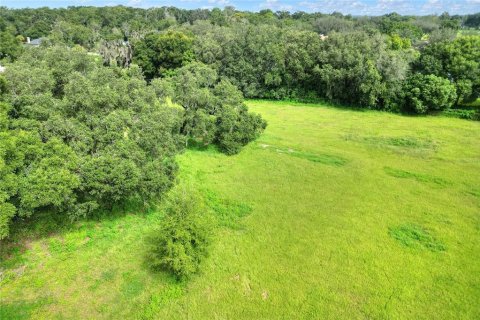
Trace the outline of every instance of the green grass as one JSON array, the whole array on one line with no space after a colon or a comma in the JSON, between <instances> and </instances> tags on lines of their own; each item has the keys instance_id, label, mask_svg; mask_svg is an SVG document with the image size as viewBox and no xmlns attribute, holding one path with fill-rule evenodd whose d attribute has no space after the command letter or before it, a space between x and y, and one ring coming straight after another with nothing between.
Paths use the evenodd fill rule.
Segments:
<instances>
[{"instance_id":1,"label":"green grass","mask_svg":"<svg viewBox=\"0 0 480 320\"><path fill-rule=\"evenodd\" d=\"M432 251L445 251L446 249L445 245L433 237L430 232L419 226L406 224L396 227L390 229L390 235L404 245L408 247L418 247L420 246Z\"/></svg>"},{"instance_id":2,"label":"green grass","mask_svg":"<svg viewBox=\"0 0 480 320\"><path fill-rule=\"evenodd\" d=\"M445 117L408 117L373 111L359 111L287 102L249 101L250 109L263 115L270 124L264 134L238 155L229 157L219 153L213 148L192 148L179 157L181 183L192 183L199 188L219 222L210 256L204 262L200 273L189 282L180 283L168 274L151 272L144 264L144 235L162 220L162 212L134 213L82 222L41 233L47 220L24 232L34 234L21 243L5 243L1 248L0 318L25 319L312 319L477 319L480 312L480 166L480 123Z\"/></svg>"}]
</instances>

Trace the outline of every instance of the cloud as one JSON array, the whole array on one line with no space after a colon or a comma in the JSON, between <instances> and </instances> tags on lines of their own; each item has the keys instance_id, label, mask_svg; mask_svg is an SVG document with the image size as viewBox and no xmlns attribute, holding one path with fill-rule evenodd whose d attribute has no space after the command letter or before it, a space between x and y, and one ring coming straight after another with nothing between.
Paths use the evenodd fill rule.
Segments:
<instances>
[{"instance_id":1,"label":"cloud","mask_svg":"<svg viewBox=\"0 0 480 320\"><path fill-rule=\"evenodd\" d=\"M208 3L213 5L224 6L231 4L229 0L208 0Z\"/></svg>"},{"instance_id":2,"label":"cloud","mask_svg":"<svg viewBox=\"0 0 480 320\"><path fill-rule=\"evenodd\" d=\"M369 6L362 1L335 0L328 0L326 1L303 1L298 3L298 6L302 8L302 10L310 12L320 12L327 13L338 12L347 13L360 12Z\"/></svg>"},{"instance_id":3,"label":"cloud","mask_svg":"<svg viewBox=\"0 0 480 320\"><path fill-rule=\"evenodd\" d=\"M451 14L464 14L480 12L480 0L263 0L259 1L251 0L0 0L1 5L13 8L32 7L32 8L45 6L56 7L64 7L78 5L108 6L119 5L124 5L145 8L156 6L174 6L191 9L205 7L223 7L230 5L242 10L257 11L263 9L270 9L274 11L282 10L330 13L336 11L346 14L361 15L381 15L392 12L396 12L400 14L416 15L437 14L447 11Z\"/></svg>"},{"instance_id":4,"label":"cloud","mask_svg":"<svg viewBox=\"0 0 480 320\"><path fill-rule=\"evenodd\" d=\"M266 1L260 4L259 7L259 8L264 9L269 9L273 11L289 11L294 9L294 6L290 4L280 2L277 0L266 0Z\"/></svg>"},{"instance_id":5,"label":"cloud","mask_svg":"<svg viewBox=\"0 0 480 320\"><path fill-rule=\"evenodd\" d=\"M143 3L143 1L141 0L129 0L127 4L127 6L137 7L142 5Z\"/></svg>"},{"instance_id":6,"label":"cloud","mask_svg":"<svg viewBox=\"0 0 480 320\"><path fill-rule=\"evenodd\" d=\"M353 1L343 0L335 0L317 1L305 0L297 3L295 10L302 10L310 12L319 12L330 13L336 11L346 14L363 15L382 15L388 13L395 12L406 15L423 15L439 13L447 11L453 14L463 14L476 12L480 11L480 0L357 0Z\"/></svg>"}]
</instances>

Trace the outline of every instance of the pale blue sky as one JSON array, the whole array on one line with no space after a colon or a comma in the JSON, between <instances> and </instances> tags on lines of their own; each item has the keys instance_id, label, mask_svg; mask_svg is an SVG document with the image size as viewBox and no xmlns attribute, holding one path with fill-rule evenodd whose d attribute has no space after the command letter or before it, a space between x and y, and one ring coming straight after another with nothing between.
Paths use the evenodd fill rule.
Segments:
<instances>
[{"instance_id":1,"label":"pale blue sky","mask_svg":"<svg viewBox=\"0 0 480 320\"><path fill-rule=\"evenodd\" d=\"M258 11L264 9L295 11L317 12L330 13L336 10L345 14L362 15L381 15L386 13L395 12L402 14L413 14L417 15L438 14L447 11L453 14L463 14L480 12L480 0L262 0L256 1L250 0L129 0L0 0L0 6L5 6L13 8L32 7L40 7L44 6L53 7L82 6L106 6L121 5L145 8L157 6L173 6L186 9L232 6L240 10Z\"/></svg>"}]
</instances>

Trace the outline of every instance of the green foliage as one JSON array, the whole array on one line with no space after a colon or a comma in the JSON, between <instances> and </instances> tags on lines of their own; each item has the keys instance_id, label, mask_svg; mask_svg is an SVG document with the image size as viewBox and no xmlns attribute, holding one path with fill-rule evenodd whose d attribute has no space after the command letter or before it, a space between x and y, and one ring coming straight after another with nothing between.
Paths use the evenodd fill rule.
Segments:
<instances>
[{"instance_id":1,"label":"green foliage","mask_svg":"<svg viewBox=\"0 0 480 320\"><path fill-rule=\"evenodd\" d=\"M256 139L266 127L266 121L262 119L260 115L249 113L246 106L242 105L235 107L227 105L220 112L217 121L218 126L217 137L216 139L221 150L227 154L230 155L238 153L243 146Z\"/></svg>"},{"instance_id":2,"label":"green foliage","mask_svg":"<svg viewBox=\"0 0 480 320\"><path fill-rule=\"evenodd\" d=\"M451 80L455 84L457 97L456 104L461 104L471 102L480 97L480 36L461 36L452 41L446 41L434 43L426 47L423 51L416 65L417 70L425 74L431 74Z\"/></svg>"},{"instance_id":3,"label":"green foliage","mask_svg":"<svg viewBox=\"0 0 480 320\"><path fill-rule=\"evenodd\" d=\"M354 30L354 21L348 20L338 16L331 15L327 15L315 19L312 24L315 31L320 34L329 35L335 32L346 32Z\"/></svg>"},{"instance_id":4,"label":"green foliage","mask_svg":"<svg viewBox=\"0 0 480 320\"><path fill-rule=\"evenodd\" d=\"M5 36L5 47L22 49L19 40L27 37L44 37L44 45L55 44L95 51L101 54L104 63L130 67L132 59L140 67L148 81L174 75L177 70L196 59L212 67L222 79L226 78L248 98L290 99L311 100L321 99L368 108L401 112L405 79L412 73L432 74L447 79L455 84L457 97L455 105L465 105L479 97L478 35L456 37L457 33L466 34L469 27L475 27L479 15L451 16L447 13L437 16L403 16L393 13L375 17L354 17L336 12L329 14L262 10L257 13L237 11L234 7L187 10L170 7L143 9L118 6L101 8L91 7L71 7L63 10L46 8L13 10L5 8L0 9L0 32ZM209 144L212 140L213 117L201 113L188 115L198 126L189 130ZM61 89L71 71L68 67L53 70L57 88L53 96L63 95ZM12 57L18 57L21 52L13 52Z\"/></svg>"},{"instance_id":5,"label":"green foliage","mask_svg":"<svg viewBox=\"0 0 480 320\"><path fill-rule=\"evenodd\" d=\"M0 101L4 100L3 99L3 97L7 92L8 88L7 83L7 81L3 75L0 75Z\"/></svg>"},{"instance_id":6,"label":"green foliage","mask_svg":"<svg viewBox=\"0 0 480 320\"><path fill-rule=\"evenodd\" d=\"M74 219L133 202L145 207L151 206L169 189L177 171L175 156L190 138L205 145L216 143L228 154L238 153L242 146L255 139L266 126L260 116L248 113L241 92L227 80L219 78L215 70L200 63L193 63L175 70L175 75L147 84L138 66L133 65L127 69L103 66L101 61L81 50L54 46L27 50L15 63L8 64L2 82L2 99L6 101L0 114L2 165L0 178L2 182L0 199L1 205L0 233L2 238L7 236L10 221L16 216L30 216L43 210L52 210ZM192 41L177 33L167 33L159 38L164 51L183 41ZM178 67L187 60L180 62L169 56L173 61L168 70Z\"/></svg>"},{"instance_id":7,"label":"green foliage","mask_svg":"<svg viewBox=\"0 0 480 320\"><path fill-rule=\"evenodd\" d=\"M450 110L446 110L441 114L449 117L453 117L462 119L473 120L480 120L480 110L464 109L448 109Z\"/></svg>"},{"instance_id":8,"label":"green foliage","mask_svg":"<svg viewBox=\"0 0 480 320\"><path fill-rule=\"evenodd\" d=\"M410 40L419 39L422 35L422 31L420 27L409 22L409 18L400 16L396 13L392 13L381 17L379 25L380 30L385 33L390 35L397 34L402 37L412 39Z\"/></svg>"},{"instance_id":9,"label":"green foliage","mask_svg":"<svg viewBox=\"0 0 480 320\"><path fill-rule=\"evenodd\" d=\"M322 51L319 55L319 63L313 71L317 80L317 91L327 99L367 107L383 109L396 108L392 105L393 97L400 88L399 84L405 79L411 54L406 51L389 51L384 38L379 35L370 35L364 32L354 32L352 33L341 33L332 35L322 43Z\"/></svg>"},{"instance_id":10,"label":"green foliage","mask_svg":"<svg viewBox=\"0 0 480 320\"><path fill-rule=\"evenodd\" d=\"M215 70L202 63L192 63L177 70L174 76L161 80L154 80L152 84L162 97L173 93L173 101L184 107L184 120L181 131L189 138L199 141L205 145L212 143L217 143L221 150L230 155L238 153L243 146L257 138L266 127L266 123L260 116L248 112L247 108L243 103L243 97L240 91L229 81L224 79L220 80Z\"/></svg>"},{"instance_id":11,"label":"green foliage","mask_svg":"<svg viewBox=\"0 0 480 320\"><path fill-rule=\"evenodd\" d=\"M7 237L9 233L9 226L10 222L16 214L23 216L30 216L34 210L47 207L51 207L59 210L64 209L75 202L74 190L79 186L79 178L75 171L77 160L73 150L56 138L43 143L37 133L21 130L10 130L4 127L0 134L0 239ZM9 109L7 105L3 104L2 110L5 114Z\"/></svg>"},{"instance_id":12,"label":"green foliage","mask_svg":"<svg viewBox=\"0 0 480 320\"><path fill-rule=\"evenodd\" d=\"M394 35L389 36L388 40L388 44L390 48L394 50L407 49L411 48L411 40L407 38L403 38L396 34L392 34Z\"/></svg>"},{"instance_id":13,"label":"green foliage","mask_svg":"<svg viewBox=\"0 0 480 320\"><path fill-rule=\"evenodd\" d=\"M23 48L20 41L14 36L10 30L2 31L0 29L0 59L14 60L20 56L23 51Z\"/></svg>"},{"instance_id":14,"label":"green foliage","mask_svg":"<svg viewBox=\"0 0 480 320\"><path fill-rule=\"evenodd\" d=\"M418 113L427 113L433 111L439 111L449 109L454 104L457 94L456 96L455 86L446 79L432 75L415 74L408 79L404 85L404 90L403 94L405 98L404 103L404 108L406 111Z\"/></svg>"},{"instance_id":15,"label":"green foliage","mask_svg":"<svg viewBox=\"0 0 480 320\"><path fill-rule=\"evenodd\" d=\"M183 188L175 188L169 195L165 209L165 218L161 221L161 225L148 237L147 242L149 246L149 251L147 257L147 262L153 269L163 269L171 272L180 279L185 279L190 277L198 271L201 262L207 254L211 235L212 223L208 216L208 212L200 195L191 189Z\"/></svg>"},{"instance_id":16,"label":"green foliage","mask_svg":"<svg viewBox=\"0 0 480 320\"><path fill-rule=\"evenodd\" d=\"M177 111L161 103L156 97L153 88L149 86L135 69L106 68L84 52L62 48L31 49L15 63L9 64L5 73L8 89L3 98L11 105L2 103L0 143L1 158L0 177L1 182L0 193L1 208L0 231L2 239L8 235L8 225L15 215L30 216L43 210L51 210L68 216L73 219L89 215L98 210L110 210L115 205L122 205L132 201L144 206L153 205L171 185L176 172L175 154L181 150L180 116Z\"/></svg>"},{"instance_id":17,"label":"green foliage","mask_svg":"<svg viewBox=\"0 0 480 320\"><path fill-rule=\"evenodd\" d=\"M148 79L167 75L175 69L184 65L193 59L193 53L192 49L193 39L182 32L172 31L160 34L154 33L146 35L143 40L135 44L133 61L139 65Z\"/></svg>"},{"instance_id":18,"label":"green foliage","mask_svg":"<svg viewBox=\"0 0 480 320\"><path fill-rule=\"evenodd\" d=\"M478 13L467 15L466 19L464 21L464 25L468 27L475 28L480 28L480 12Z\"/></svg>"}]
</instances>

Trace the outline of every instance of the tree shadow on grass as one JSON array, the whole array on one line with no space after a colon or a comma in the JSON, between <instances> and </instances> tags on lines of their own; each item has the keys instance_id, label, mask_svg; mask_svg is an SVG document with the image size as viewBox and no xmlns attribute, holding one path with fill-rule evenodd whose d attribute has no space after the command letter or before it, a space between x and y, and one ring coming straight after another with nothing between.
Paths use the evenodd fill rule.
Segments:
<instances>
[{"instance_id":1,"label":"tree shadow on grass","mask_svg":"<svg viewBox=\"0 0 480 320\"><path fill-rule=\"evenodd\" d=\"M187 150L194 151L209 153L221 153L221 152L218 147L214 144L204 144L203 142L195 140L196 139L189 139L187 146Z\"/></svg>"},{"instance_id":2,"label":"tree shadow on grass","mask_svg":"<svg viewBox=\"0 0 480 320\"><path fill-rule=\"evenodd\" d=\"M90 216L73 221L65 214L52 211L47 209L36 212L32 217L15 217L10 226L10 233L9 237L0 241L0 267L11 268L20 264L24 261L23 253L30 247L32 242L38 240L59 236L60 237L69 232L77 230L83 227L89 227L98 222L114 221L123 217L132 212L147 214L155 210L157 207L146 208L137 203L131 202L113 206L111 211L105 210L96 212Z\"/></svg>"}]
</instances>

